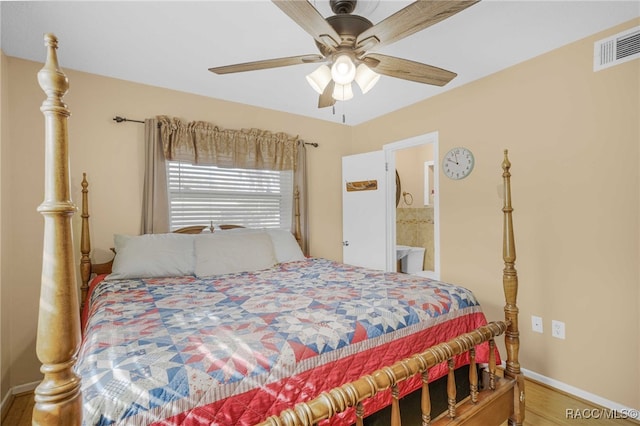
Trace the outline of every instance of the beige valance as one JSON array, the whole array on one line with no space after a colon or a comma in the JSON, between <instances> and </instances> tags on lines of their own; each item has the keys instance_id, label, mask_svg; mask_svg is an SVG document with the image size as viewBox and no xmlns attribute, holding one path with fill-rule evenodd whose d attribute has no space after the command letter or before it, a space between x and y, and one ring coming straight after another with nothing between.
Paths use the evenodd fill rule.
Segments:
<instances>
[{"instance_id":1,"label":"beige valance","mask_svg":"<svg viewBox=\"0 0 640 426\"><path fill-rule=\"evenodd\" d=\"M195 164L211 164L219 167L270 170L296 170L298 144L299 138L282 132L276 133L258 129L247 129L235 130L223 129L213 124L201 121L185 122L179 119L166 116L157 116L164 153L166 160L183 161Z\"/></svg>"}]
</instances>

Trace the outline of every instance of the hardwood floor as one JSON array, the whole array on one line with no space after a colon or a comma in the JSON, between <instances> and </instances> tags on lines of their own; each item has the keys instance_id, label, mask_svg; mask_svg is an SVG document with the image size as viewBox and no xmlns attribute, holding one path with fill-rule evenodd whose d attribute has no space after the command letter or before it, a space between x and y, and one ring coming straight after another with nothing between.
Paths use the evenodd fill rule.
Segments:
<instances>
[{"instance_id":1,"label":"hardwood floor","mask_svg":"<svg viewBox=\"0 0 640 426\"><path fill-rule=\"evenodd\" d=\"M640 425L640 422L619 418L612 418L615 413L594 404L530 379L526 379L525 386L526 397L525 426L532 426L562 425L623 426Z\"/></svg>"},{"instance_id":2,"label":"hardwood floor","mask_svg":"<svg viewBox=\"0 0 640 426\"><path fill-rule=\"evenodd\" d=\"M33 392L26 392L28 393L19 394L15 396L6 414L2 420L1 426L27 426L31 425L31 416L34 404Z\"/></svg>"},{"instance_id":3,"label":"hardwood floor","mask_svg":"<svg viewBox=\"0 0 640 426\"><path fill-rule=\"evenodd\" d=\"M625 426L640 425L640 422L627 419L611 419L612 413L593 404L529 379L525 383L526 401L525 426L544 426L565 425L576 426L580 425L605 426ZM6 416L2 421L2 426L31 426L31 415L34 403L33 398L33 393L29 392L15 397Z\"/></svg>"}]
</instances>

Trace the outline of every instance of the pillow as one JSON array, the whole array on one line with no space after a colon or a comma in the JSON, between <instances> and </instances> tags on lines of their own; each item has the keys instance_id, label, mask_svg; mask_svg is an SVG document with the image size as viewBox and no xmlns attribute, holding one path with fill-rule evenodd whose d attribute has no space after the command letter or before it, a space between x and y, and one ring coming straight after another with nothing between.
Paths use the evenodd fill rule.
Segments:
<instances>
[{"instance_id":1,"label":"pillow","mask_svg":"<svg viewBox=\"0 0 640 426\"><path fill-rule=\"evenodd\" d=\"M194 275L195 266L194 235L168 233L166 234L147 234L139 236L131 236L118 234L114 235L114 239L116 255L113 262L112 271L105 279L124 279L162 277Z\"/></svg>"},{"instance_id":2,"label":"pillow","mask_svg":"<svg viewBox=\"0 0 640 426\"><path fill-rule=\"evenodd\" d=\"M276 258L278 263L282 263L300 260L304 260L305 257L300 247L292 233L288 230L284 229L264 228L260 229L254 228L235 228L227 230L216 230L215 232L217 235L221 233L230 235L233 234L262 233L266 232L271 239L274 247Z\"/></svg>"},{"instance_id":3,"label":"pillow","mask_svg":"<svg viewBox=\"0 0 640 426\"><path fill-rule=\"evenodd\" d=\"M204 277L229 273L254 271L268 268L277 263L274 248L269 235L263 232L235 233L215 232L210 235L200 235L195 241L195 274L199 277Z\"/></svg>"},{"instance_id":4,"label":"pillow","mask_svg":"<svg viewBox=\"0 0 640 426\"><path fill-rule=\"evenodd\" d=\"M216 227L214 233L237 234L257 233L264 232L264 230L260 228L248 228L242 227L226 229L221 229Z\"/></svg>"},{"instance_id":5,"label":"pillow","mask_svg":"<svg viewBox=\"0 0 640 426\"><path fill-rule=\"evenodd\" d=\"M265 229L271 238L272 242L278 262L281 263L302 260L306 259L298 243L293 235L289 230L281 229Z\"/></svg>"}]
</instances>

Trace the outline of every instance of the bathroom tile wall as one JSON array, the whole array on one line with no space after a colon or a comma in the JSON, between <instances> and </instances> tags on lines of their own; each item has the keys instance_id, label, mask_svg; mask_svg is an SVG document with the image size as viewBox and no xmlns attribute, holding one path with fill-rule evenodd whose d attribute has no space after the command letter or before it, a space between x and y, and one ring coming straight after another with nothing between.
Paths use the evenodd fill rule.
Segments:
<instances>
[{"instance_id":1,"label":"bathroom tile wall","mask_svg":"<svg viewBox=\"0 0 640 426\"><path fill-rule=\"evenodd\" d=\"M433 207L423 207L421 208L397 208L396 215L396 237L398 245L404 245L416 247L424 247L425 251L424 270L434 270L434 232Z\"/></svg>"}]
</instances>

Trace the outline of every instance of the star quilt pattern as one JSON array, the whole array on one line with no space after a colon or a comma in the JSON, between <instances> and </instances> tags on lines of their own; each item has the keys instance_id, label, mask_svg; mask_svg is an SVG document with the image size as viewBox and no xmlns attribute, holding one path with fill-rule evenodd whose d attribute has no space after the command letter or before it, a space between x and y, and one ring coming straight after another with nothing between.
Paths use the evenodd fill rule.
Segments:
<instances>
[{"instance_id":1,"label":"star quilt pattern","mask_svg":"<svg viewBox=\"0 0 640 426\"><path fill-rule=\"evenodd\" d=\"M465 288L404 274L388 273L342 264L325 259L310 259L280 264L266 270L199 279L192 276L164 278L102 281L91 293L89 313L76 370L81 375L85 425L250 425L339 385L485 324L486 320L474 295ZM388 403L382 395L366 403L367 412L375 411ZM332 424L353 424L353 411L331 419ZM401 392L405 394L421 384L419 378L407 382ZM488 348L478 347L478 362L487 362ZM446 368L440 366L429 373L432 380L445 374ZM456 361L460 365L469 361L463 356Z\"/></svg>"}]
</instances>

